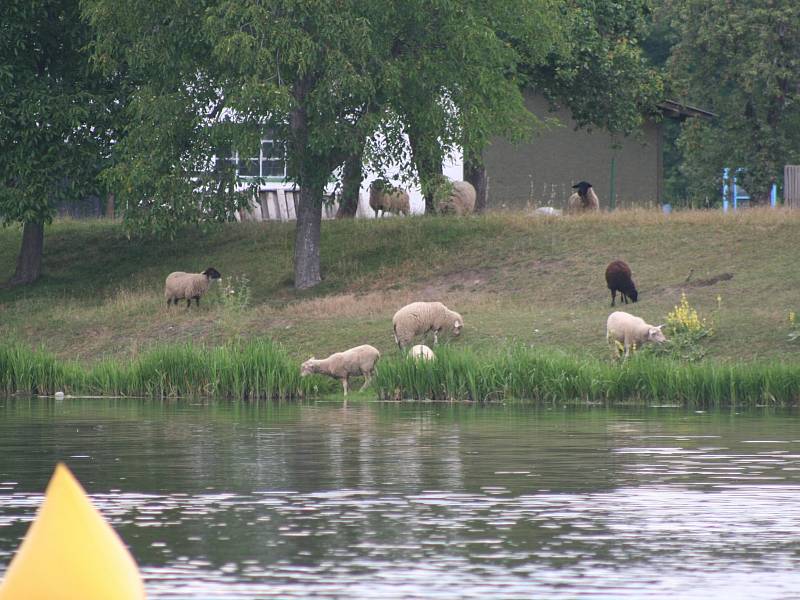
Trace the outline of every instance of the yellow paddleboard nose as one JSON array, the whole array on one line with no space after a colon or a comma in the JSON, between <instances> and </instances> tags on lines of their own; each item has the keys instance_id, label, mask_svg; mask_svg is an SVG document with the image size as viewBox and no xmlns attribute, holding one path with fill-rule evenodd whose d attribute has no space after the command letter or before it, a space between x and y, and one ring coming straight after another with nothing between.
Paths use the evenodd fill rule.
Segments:
<instances>
[{"instance_id":1,"label":"yellow paddleboard nose","mask_svg":"<svg viewBox=\"0 0 800 600\"><path fill-rule=\"evenodd\" d=\"M64 464L59 463L48 485L43 503L11 563L0 586L0 600L141 600L145 598L144 586L135 561L120 538L93 505L80 484Z\"/></svg>"}]
</instances>

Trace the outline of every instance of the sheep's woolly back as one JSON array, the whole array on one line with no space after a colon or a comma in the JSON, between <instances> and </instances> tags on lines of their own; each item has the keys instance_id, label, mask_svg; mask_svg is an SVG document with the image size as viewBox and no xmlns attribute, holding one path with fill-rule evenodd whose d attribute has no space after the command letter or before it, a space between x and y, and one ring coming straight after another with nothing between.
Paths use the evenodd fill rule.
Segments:
<instances>
[{"instance_id":1,"label":"sheep's woolly back","mask_svg":"<svg viewBox=\"0 0 800 600\"><path fill-rule=\"evenodd\" d=\"M431 360L435 359L435 355L433 351L428 346L419 344L412 347L409 354L411 358L418 360Z\"/></svg>"},{"instance_id":2,"label":"sheep's woolly back","mask_svg":"<svg viewBox=\"0 0 800 600\"><path fill-rule=\"evenodd\" d=\"M637 291L634 283L632 279L632 273L630 267L623 261L618 260L610 262L606 269L605 276L607 286L612 292L616 290L621 292L627 296L632 296L637 295Z\"/></svg>"},{"instance_id":3,"label":"sheep's woolly back","mask_svg":"<svg viewBox=\"0 0 800 600\"><path fill-rule=\"evenodd\" d=\"M174 300L183 299L190 299L198 296L202 296L208 289L210 284L210 280L206 275L198 273L174 272L166 277L164 294L165 298Z\"/></svg>"},{"instance_id":4,"label":"sheep's woolly back","mask_svg":"<svg viewBox=\"0 0 800 600\"><path fill-rule=\"evenodd\" d=\"M437 210L442 214L453 213L459 216L470 214L474 211L476 196L476 192L474 187L471 183L464 181L454 181L449 184L453 186L448 198L440 203Z\"/></svg>"},{"instance_id":5,"label":"sheep's woolly back","mask_svg":"<svg viewBox=\"0 0 800 600\"><path fill-rule=\"evenodd\" d=\"M375 211L381 210L406 215L410 214L410 199L409 195L406 191L399 188L392 187L387 184L382 184L374 180L370 186L369 205Z\"/></svg>"},{"instance_id":6,"label":"sheep's woolly back","mask_svg":"<svg viewBox=\"0 0 800 600\"><path fill-rule=\"evenodd\" d=\"M449 309L442 302L415 302L405 306L396 312L393 318L393 325L396 342L402 347L407 346L415 336L424 334L430 331L440 331L444 329L458 335L464 323L463 319L460 314Z\"/></svg>"}]
</instances>

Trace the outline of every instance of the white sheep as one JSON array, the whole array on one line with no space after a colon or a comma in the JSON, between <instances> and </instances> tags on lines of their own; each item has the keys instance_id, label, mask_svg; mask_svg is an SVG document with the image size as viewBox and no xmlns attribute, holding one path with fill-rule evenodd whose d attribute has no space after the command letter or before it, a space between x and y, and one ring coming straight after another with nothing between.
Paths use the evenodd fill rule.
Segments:
<instances>
[{"instance_id":1,"label":"white sheep","mask_svg":"<svg viewBox=\"0 0 800 600\"><path fill-rule=\"evenodd\" d=\"M191 300L195 299L197 307L199 304L199 300L202 295L206 293L212 280L221 278L220 274L214 267L210 267L200 273L174 272L168 275L165 282L165 286L164 295L167 301L169 307L173 302L176 306L179 299L187 299L187 309L191 304Z\"/></svg>"},{"instance_id":2,"label":"white sheep","mask_svg":"<svg viewBox=\"0 0 800 600\"><path fill-rule=\"evenodd\" d=\"M567 203L567 211L570 213L576 213L594 211L599 211L599 201L594 191L591 183L585 181L581 181L571 187L578 190L570 196Z\"/></svg>"},{"instance_id":3,"label":"white sheep","mask_svg":"<svg viewBox=\"0 0 800 600\"><path fill-rule=\"evenodd\" d=\"M626 357L628 357L631 347L640 346L648 342L657 343L665 342L666 338L661 330L664 325L654 326L647 323L641 318L622 311L615 311L608 316L607 323L607 329L606 336L607 342L613 345L612 350L615 356L619 357L619 344L623 345Z\"/></svg>"},{"instance_id":4,"label":"white sheep","mask_svg":"<svg viewBox=\"0 0 800 600\"><path fill-rule=\"evenodd\" d=\"M447 194L442 193L445 197L436 201L436 209L439 214L447 214L452 213L458 216L462 216L470 214L474 211L476 196L476 191L473 185L466 181L444 181L439 185L446 186Z\"/></svg>"},{"instance_id":5,"label":"white sheep","mask_svg":"<svg viewBox=\"0 0 800 600\"><path fill-rule=\"evenodd\" d=\"M427 361L435 359L435 355L431 348L427 346L422 344L418 344L413 346L410 351L409 355L412 359L417 360Z\"/></svg>"},{"instance_id":6,"label":"white sheep","mask_svg":"<svg viewBox=\"0 0 800 600\"><path fill-rule=\"evenodd\" d=\"M408 192L402 189L390 186L385 180L377 179L370 184L369 206L374 210L376 219L379 215L379 211L383 211L384 216L388 212L406 215L410 214L410 198Z\"/></svg>"},{"instance_id":7,"label":"white sheep","mask_svg":"<svg viewBox=\"0 0 800 600\"><path fill-rule=\"evenodd\" d=\"M563 210L548 206L542 206L544 207L539 207L534 210L534 215L551 216L562 216Z\"/></svg>"},{"instance_id":8,"label":"white sheep","mask_svg":"<svg viewBox=\"0 0 800 600\"><path fill-rule=\"evenodd\" d=\"M427 334L430 330L434 332L434 344L438 343L438 333L446 328L455 337L459 336L464 322L460 314L449 309L442 302L414 302L405 306L396 312L393 318L394 339L402 351L412 341L415 336Z\"/></svg>"},{"instance_id":9,"label":"white sheep","mask_svg":"<svg viewBox=\"0 0 800 600\"><path fill-rule=\"evenodd\" d=\"M344 396L348 394L349 377L363 375L365 379L361 391L368 385L375 371L375 366L380 356L380 352L374 347L370 345L361 345L342 352L335 353L324 359L317 359L313 357L301 364L301 377L316 373L330 376L341 381L343 386Z\"/></svg>"}]
</instances>

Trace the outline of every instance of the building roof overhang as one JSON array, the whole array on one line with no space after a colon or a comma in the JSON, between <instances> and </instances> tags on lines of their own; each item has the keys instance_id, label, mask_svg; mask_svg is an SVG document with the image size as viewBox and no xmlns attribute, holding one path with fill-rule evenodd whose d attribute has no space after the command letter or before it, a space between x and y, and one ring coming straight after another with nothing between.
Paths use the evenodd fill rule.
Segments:
<instances>
[{"instance_id":1,"label":"building roof overhang","mask_svg":"<svg viewBox=\"0 0 800 600\"><path fill-rule=\"evenodd\" d=\"M657 106L665 117L683 120L687 118L701 118L709 120L718 117L713 112L686 104L671 100L665 100L658 103Z\"/></svg>"}]
</instances>

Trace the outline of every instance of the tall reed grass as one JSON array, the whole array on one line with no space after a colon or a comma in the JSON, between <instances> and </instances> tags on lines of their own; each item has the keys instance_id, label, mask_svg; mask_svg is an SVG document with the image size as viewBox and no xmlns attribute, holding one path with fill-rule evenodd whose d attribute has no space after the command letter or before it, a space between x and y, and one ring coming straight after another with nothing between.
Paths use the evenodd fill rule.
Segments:
<instances>
[{"instance_id":1,"label":"tall reed grass","mask_svg":"<svg viewBox=\"0 0 800 600\"><path fill-rule=\"evenodd\" d=\"M688 364L642 354L620 363L577 358L562 354L545 353L522 346L494 353L485 353L437 348L437 360L427 362L401 358L384 359L380 362L375 383L379 396L385 399L409 398L454 401L529 400L543 402L629 402L681 404L694 407L769 404L792 405L800 401L800 364L719 364L711 362Z\"/></svg>"},{"instance_id":2,"label":"tall reed grass","mask_svg":"<svg viewBox=\"0 0 800 600\"><path fill-rule=\"evenodd\" d=\"M189 344L160 346L143 353L128 363L112 360L102 361L87 369L73 361L60 361L43 351L34 351L15 343L0 347L0 391L8 393L52 394L58 390L70 394L172 397L185 396L290 399L333 390L335 382L318 378L300 378L298 364L290 359L281 347L267 340L256 340L211 348Z\"/></svg>"},{"instance_id":3,"label":"tall reed grass","mask_svg":"<svg viewBox=\"0 0 800 600\"><path fill-rule=\"evenodd\" d=\"M800 364L776 363L723 364L708 362L687 364L643 353L621 363L577 358L561 353L549 353L520 346L487 354L438 346L435 361L416 361L398 356L381 358L372 388L380 399L407 399L453 401L487 401L510 400L542 402L665 403L697 407L769 404L794 405L800 400ZM14 343L0 347L0 393L52 394L58 390L70 394L164 397L207 397L249 399L293 399L338 392L340 386L334 380L319 376L300 378L298 365L281 347L265 339L210 348L190 344L162 346L143 353L129 363L107 360L87 368L75 362L59 360L45 352L35 351Z\"/></svg>"}]
</instances>

